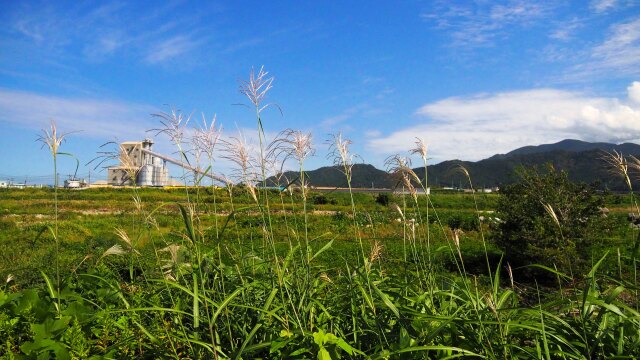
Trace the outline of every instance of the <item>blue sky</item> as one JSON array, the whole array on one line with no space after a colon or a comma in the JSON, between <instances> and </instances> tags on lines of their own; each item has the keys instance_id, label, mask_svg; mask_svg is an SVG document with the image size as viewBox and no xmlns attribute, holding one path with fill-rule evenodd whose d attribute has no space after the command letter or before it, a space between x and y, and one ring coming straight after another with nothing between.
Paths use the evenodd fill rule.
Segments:
<instances>
[{"instance_id":1,"label":"blue sky","mask_svg":"<svg viewBox=\"0 0 640 360\"><path fill-rule=\"evenodd\" d=\"M476 160L526 145L554 142L565 138L616 142L640 142L640 4L635 0L563 1L395 1L275 2L253 1L201 2L0 1L0 170L0 177L30 178L34 181L51 172L50 157L34 140L53 118L61 131L75 131L61 149L76 155L83 164L95 156L101 144L112 139L135 140L151 135L144 131L159 126L149 114L168 109L168 104L198 117L216 114L226 137L241 133L255 143L255 119L247 108L233 104L248 102L238 91L239 80L247 79L252 67L263 66L275 79L268 98L283 110L265 110L264 121L268 135L289 128L312 132L318 152L308 163L310 169L327 164L325 138L340 130L353 141L353 149L367 162L382 168L387 155L407 152L417 135L427 141L433 162L456 158ZM76 162L63 160L61 174L71 173ZM158 137L158 150L172 152L167 141ZM219 169L226 172L229 165L220 160ZM86 174L91 167L81 167L80 174Z\"/></svg>"}]
</instances>

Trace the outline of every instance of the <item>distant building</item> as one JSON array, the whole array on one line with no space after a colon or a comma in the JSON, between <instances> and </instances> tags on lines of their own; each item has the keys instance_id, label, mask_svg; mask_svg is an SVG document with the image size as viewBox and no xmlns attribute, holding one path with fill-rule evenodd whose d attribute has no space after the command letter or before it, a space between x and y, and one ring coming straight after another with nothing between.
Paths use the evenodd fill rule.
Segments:
<instances>
[{"instance_id":1,"label":"distant building","mask_svg":"<svg viewBox=\"0 0 640 360\"><path fill-rule=\"evenodd\" d=\"M71 178L64 181L64 187L68 189L77 189L84 188L88 187L88 183L83 179L82 179Z\"/></svg>"},{"instance_id":2,"label":"distant building","mask_svg":"<svg viewBox=\"0 0 640 360\"><path fill-rule=\"evenodd\" d=\"M7 188L8 186L8 182L3 180L0 180L0 188Z\"/></svg>"},{"instance_id":3,"label":"distant building","mask_svg":"<svg viewBox=\"0 0 640 360\"><path fill-rule=\"evenodd\" d=\"M228 180L225 178L192 166L186 161L177 159L152 151L153 140L149 139L139 142L124 142L120 144L119 155L120 164L117 166L109 167L107 181L109 185L116 186L128 185L147 186L170 186L175 182L170 181L169 171L166 163L171 163L191 172L199 174L213 179L220 182L227 184Z\"/></svg>"},{"instance_id":4,"label":"distant building","mask_svg":"<svg viewBox=\"0 0 640 360\"><path fill-rule=\"evenodd\" d=\"M151 150L154 141L146 139L142 142L124 142L120 144L120 165L108 168L108 184L116 186L130 185L149 186L163 186L168 185L168 181L169 175L165 160L153 154Z\"/></svg>"}]
</instances>

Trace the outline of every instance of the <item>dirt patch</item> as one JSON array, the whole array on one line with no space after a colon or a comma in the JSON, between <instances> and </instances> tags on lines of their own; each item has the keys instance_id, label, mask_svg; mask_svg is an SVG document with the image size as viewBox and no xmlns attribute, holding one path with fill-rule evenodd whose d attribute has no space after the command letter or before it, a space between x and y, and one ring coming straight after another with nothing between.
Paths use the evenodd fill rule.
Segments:
<instances>
[{"instance_id":1,"label":"dirt patch","mask_svg":"<svg viewBox=\"0 0 640 360\"><path fill-rule=\"evenodd\" d=\"M115 210L104 208L100 209L77 210L73 211L84 215L102 215L119 214L123 212L120 210Z\"/></svg>"},{"instance_id":2,"label":"dirt patch","mask_svg":"<svg viewBox=\"0 0 640 360\"><path fill-rule=\"evenodd\" d=\"M335 215L339 212L338 211L332 210L315 210L311 213L315 215L320 215L331 216Z\"/></svg>"}]
</instances>

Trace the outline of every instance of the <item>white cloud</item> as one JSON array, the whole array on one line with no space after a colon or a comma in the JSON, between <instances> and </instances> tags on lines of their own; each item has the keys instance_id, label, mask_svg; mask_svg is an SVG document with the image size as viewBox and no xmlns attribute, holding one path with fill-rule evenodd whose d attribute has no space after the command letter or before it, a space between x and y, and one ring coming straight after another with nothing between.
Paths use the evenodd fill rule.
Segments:
<instances>
[{"instance_id":1,"label":"white cloud","mask_svg":"<svg viewBox=\"0 0 640 360\"><path fill-rule=\"evenodd\" d=\"M584 20L579 18L574 18L567 21L563 21L559 23L557 27L550 33L549 37L553 39L565 42L572 40L577 30L584 25Z\"/></svg>"},{"instance_id":2,"label":"white cloud","mask_svg":"<svg viewBox=\"0 0 640 360\"><path fill-rule=\"evenodd\" d=\"M190 38L189 36L179 35L162 41L158 43L149 50L149 55L145 58L148 62L153 64L163 62L174 58L188 52L196 47L198 43Z\"/></svg>"},{"instance_id":3,"label":"white cloud","mask_svg":"<svg viewBox=\"0 0 640 360\"><path fill-rule=\"evenodd\" d=\"M221 53L229 54L233 53L257 46L262 44L265 42L264 38L258 37L254 37L256 38L252 38L234 43L226 47Z\"/></svg>"},{"instance_id":4,"label":"white cloud","mask_svg":"<svg viewBox=\"0 0 640 360\"><path fill-rule=\"evenodd\" d=\"M447 30L452 39L452 45L458 47L468 47L489 46L493 45L496 39L508 36L508 32L514 28L529 26L550 14L555 5L549 2L543 1L515 0L496 2L471 2L464 5L454 5L447 1L437 3L431 11L422 14L422 18L433 23L438 29Z\"/></svg>"},{"instance_id":5,"label":"white cloud","mask_svg":"<svg viewBox=\"0 0 640 360\"><path fill-rule=\"evenodd\" d=\"M376 129L369 129L371 130L366 130L364 134L365 136L365 138L376 138L382 136L382 132Z\"/></svg>"},{"instance_id":6,"label":"white cloud","mask_svg":"<svg viewBox=\"0 0 640 360\"><path fill-rule=\"evenodd\" d=\"M127 46L132 41L124 33L117 31L106 32L101 35L95 40L85 45L83 53L88 59L94 60L102 60L117 53L120 50Z\"/></svg>"},{"instance_id":7,"label":"white cloud","mask_svg":"<svg viewBox=\"0 0 640 360\"><path fill-rule=\"evenodd\" d=\"M146 136L145 130L151 127L152 121L149 115L155 109L146 105L104 100L58 97L5 89L0 89L0 122L8 123L14 126L37 130L47 127L50 120L55 120L60 130L64 132L73 131L81 131L78 136L86 136L94 138L102 138L107 141L117 137L121 139L137 139Z\"/></svg>"},{"instance_id":8,"label":"white cloud","mask_svg":"<svg viewBox=\"0 0 640 360\"><path fill-rule=\"evenodd\" d=\"M630 67L637 67L640 63L640 17L632 21L615 25L612 29L611 35L600 45L593 49L593 56L602 61L602 65L611 68L624 69Z\"/></svg>"},{"instance_id":9,"label":"white cloud","mask_svg":"<svg viewBox=\"0 0 640 360\"><path fill-rule=\"evenodd\" d=\"M607 141L616 142L640 140L640 103L636 102L640 95L640 83L635 82L628 89L628 100L589 96L580 93L553 89L540 89L449 98L425 105L417 110L416 114L427 119L427 122L413 126L370 140L367 145L370 150L385 153L404 152L415 137L422 137L429 143L436 159L443 160L457 158L472 160L482 159L497 153L503 153L522 146L554 142L569 138L591 141Z\"/></svg>"},{"instance_id":10,"label":"white cloud","mask_svg":"<svg viewBox=\"0 0 640 360\"><path fill-rule=\"evenodd\" d=\"M207 43L204 37L197 37L193 34L203 33L207 25L202 20L204 13L197 17L187 16L174 8L182 6L178 3L166 3L140 15L138 4L116 2L106 4L88 12L85 6L64 6L54 3L38 6L30 3L14 7L5 30L0 30L13 38L16 43L28 46L36 45L37 50L47 49L47 57L68 58L76 62L81 55L92 61L99 61L116 56L123 57L132 56L151 64L157 64L188 52L192 53Z\"/></svg>"},{"instance_id":11,"label":"white cloud","mask_svg":"<svg viewBox=\"0 0 640 360\"><path fill-rule=\"evenodd\" d=\"M347 120L352 116L352 112L348 111L348 109L342 113L338 115L328 117L324 119L320 122L321 127L328 129Z\"/></svg>"},{"instance_id":12,"label":"white cloud","mask_svg":"<svg viewBox=\"0 0 640 360\"><path fill-rule=\"evenodd\" d=\"M568 78L578 78L591 79L595 76L600 76L604 75L617 77L626 76L636 76L640 74L640 16L629 21L616 24L612 26L606 38L602 42L590 49L590 57L580 64L575 66L568 74Z\"/></svg>"},{"instance_id":13,"label":"white cloud","mask_svg":"<svg viewBox=\"0 0 640 360\"><path fill-rule=\"evenodd\" d=\"M634 81L627 89L629 99L635 103L640 105L640 82L636 81Z\"/></svg>"},{"instance_id":14,"label":"white cloud","mask_svg":"<svg viewBox=\"0 0 640 360\"><path fill-rule=\"evenodd\" d=\"M344 123L345 121L353 119L355 117L365 117L373 115L379 109L373 108L367 103L361 103L345 109L339 114L328 117L324 119L320 122L320 127L325 130L334 129L336 125Z\"/></svg>"},{"instance_id":15,"label":"white cloud","mask_svg":"<svg viewBox=\"0 0 640 360\"><path fill-rule=\"evenodd\" d=\"M592 0L590 5L592 9L593 9L598 13L605 12L610 9L615 7L618 3L620 1L616 0Z\"/></svg>"}]
</instances>

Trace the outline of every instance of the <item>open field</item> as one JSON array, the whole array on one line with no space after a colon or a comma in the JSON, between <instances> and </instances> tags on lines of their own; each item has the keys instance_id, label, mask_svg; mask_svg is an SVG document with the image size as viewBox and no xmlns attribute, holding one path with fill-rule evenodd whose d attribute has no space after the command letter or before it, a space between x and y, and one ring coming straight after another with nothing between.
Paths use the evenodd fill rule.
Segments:
<instances>
[{"instance_id":1,"label":"open field","mask_svg":"<svg viewBox=\"0 0 640 360\"><path fill-rule=\"evenodd\" d=\"M0 0L0 289L0 360L223 359L366 360L471 359L640 360L640 0L538 1L533 0L323 1L91 1Z\"/></svg>"},{"instance_id":2,"label":"open field","mask_svg":"<svg viewBox=\"0 0 640 360\"><path fill-rule=\"evenodd\" d=\"M70 268L88 255L97 256L119 240L114 229L121 228L128 232L135 231L139 221L133 190L113 188L76 191L60 191L58 207L61 239L68 247L63 246L62 253L69 263L64 268ZM0 190L0 220L4 230L0 236L0 275L11 273L22 279L23 286L30 286L30 281L43 282L38 270L46 267L51 261L45 254L52 251L51 235L41 231L53 222L54 201L51 189ZM238 190L233 204L238 210L236 216L229 216L232 210L228 192L219 188L216 192L216 208L214 213L212 189L189 190L201 204L199 221L206 235L215 236L215 222L221 229L226 222L226 230L221 239L222 243L251 247L251 243L237 240L242 239L260 238L259 224L261 215L250 198ZM333 247L327 254L353 253L357 249L353 237L354 225L348 193L335 192L330 194L311 193L308 211L308 236L318 243L335 239ZM400 216L395 209L375 203L377 194L354 193L354 199L357 204L357 224L366 243L378 240L385 246L388 258L397 260L401 255L403 224L398 221ZM176 232L183 224L178 205L185 199L185 189L148 189L135 190L147 212L154 209L154 231L165 237L166 245L180 238ZM286 229L300 231L302 202L299 193L282 201L276 191L271 196L274 230L278 239L276 246L286 246L292 234L286 235ZM444 194L431 197L444 224L452 217L459 217L471 223L475 215L473 198L467 194ZM487 218L494 209L497 195L485 194L478 196L480 211L487 211ZM477 230L465 232L466 241L461 246L473 252L479 250ZM434 247L446 245L444 237L438 234L437 224L432 223ZM138 241L142 249L150 242L152 234L143 234ZM412 218L426 217L426 212L411 214ZM42 251L42 256L33 256L32 250ZM499 250L493 249L494 255L498 256ZM23 248L16 248L17 244L22 244Z\"/></svg>"},{"instance_id":3,"label":"open field","mask_svg":"<svg viewBox=\"0 0 640 360\"><path fill-rule=\"evenodd\" d=\"M427 207L427 196L393 195L381 200L377 194L363 193L308 193L305 200L300 192L259 191L259 203L244 188L230 190L205 188L59 190L56 199L52 189L2 190L0 196L0 277L13 277L0 290L0 349L5 358L17 354L80 358L234 357L303 358L371 357L376 358L516 357L525 358L608 358L611 354L632 359L640 348L634 264L627 255L637 232L627 224L628 199L619 195L607 196L609 230L589 252L597 269L588 275L556 275L537 285L501 261L502 250L490 240L499 195L434 193ZM609 255L597 263L607 250Z\"/></svg>"}]
</instances>

